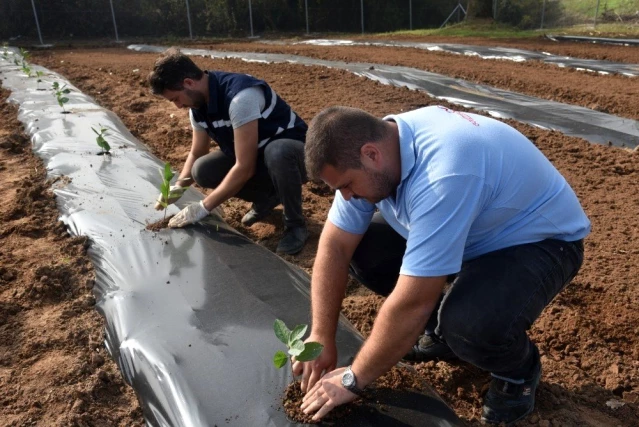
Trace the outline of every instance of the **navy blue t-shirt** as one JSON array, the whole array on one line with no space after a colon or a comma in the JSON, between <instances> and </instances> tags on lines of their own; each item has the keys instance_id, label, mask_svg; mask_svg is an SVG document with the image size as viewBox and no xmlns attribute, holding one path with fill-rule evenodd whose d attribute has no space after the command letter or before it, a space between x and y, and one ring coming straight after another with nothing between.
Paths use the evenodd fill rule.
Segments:
<instances>
[{"instance_id":1,"label":"navy blue t-shirt","mask_svg":"<svg viewBox=\"0 0 639 427\"><path fill-rule=\"evenodd\" d=\"M217 71L207 71L209 82L209 100L208 104L198 109L191 109L192 116L196 123L204 129L210 137L216 141L222 151L227 155L234 157L234 135L229 113L229 109L232 99L241 91L251 87L258 86L262 88L265 96L265 106L261 116L258 120L258 146L261 150L271 141L283 138L295 139L304 142L307 129L307 125L275 92L266 82L246 74L232 73Z\"/></svg>"}]
</instances>

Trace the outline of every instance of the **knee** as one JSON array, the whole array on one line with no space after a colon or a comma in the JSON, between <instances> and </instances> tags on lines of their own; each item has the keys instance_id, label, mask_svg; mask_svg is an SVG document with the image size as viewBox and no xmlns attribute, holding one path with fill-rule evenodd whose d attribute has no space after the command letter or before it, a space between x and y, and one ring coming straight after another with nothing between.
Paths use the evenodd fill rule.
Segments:
<instances>
[{"instance_id":1,"label":"knee","mask_svg":"<svg viewBox=\"0 0 639 427\"><path fill-rule=\"evenodd\" d=\"M204 188L216 188L224 178L226 172L223 167L215 167L215 164L205 157L201 157L196 159L191 169L191 176L198 185Z\"/></svg>"},{"instance_id":2,"label":"knee","mask_svg":"<svg viewBox=\"0 0 639 427\"><path fill-rule=\"evenodd\" d=\"M487 313L471 301L461 302L454 299L448 300L444 299L439 312L439 327L442 335L452 350L459 354L464 353L464 349L479 349L487 347L500 346L506 344L508 340L508 326L500 324L498 317L495 313Z\"/></svg>"},{"instance_id":3,"label":"knee","mask_svg":"<svg viewBox=\"0 0 639 427\"><path fill-rule=\"evenodd\" d=\"M203 158L201 157L196 159L192 167L191 172L191 176L194 181L199 185L206 188L208 187L204 183L205 177L204 179L205 174L203 172Z\"/></svg>"},{"instance_id":4,"label":"knee","mask_svg":"<svg viewBox=\"0 0 639 427\"><path fill-rule=\"evenodd\" d=\"M266 165L269 169L280 170L291 167L293 165L299 167L303 167L303 158L304 146L300 141L288 140L284 139L274 141L267 145L264 152L264 160Z\"/></svg>"}]
</instances>

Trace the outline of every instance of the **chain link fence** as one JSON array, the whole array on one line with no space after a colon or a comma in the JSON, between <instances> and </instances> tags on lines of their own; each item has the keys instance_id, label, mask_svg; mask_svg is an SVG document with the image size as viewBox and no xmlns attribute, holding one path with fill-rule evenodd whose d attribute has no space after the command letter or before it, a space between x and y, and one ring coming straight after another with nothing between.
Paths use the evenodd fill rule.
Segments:
<instances>
[{"instance_id":1,"label":"chain link fence","mask_svg":"<svg viewBox=\"0 0 639 427\"><path fill-rule=\"evenodd\" d=\"M45 43L92 39L125 39L151 37L248 37L272 32L301 34L308 33L375 33L414 29L437 28L444 24L450 25L465 19L466 13L476 0L398 0L394 1L374 0L1 0L0 14L3 18L0 28L0 39L4 41L35 40ZM482 0L492 7L492 16L496 21L510 24L523 29L546 28L580 24L594 25L605 22L616 22L639 26L639 0Z\"/></svg>"},{"instance_id":2,"label":"chain link fence","mask_svg":"<svg viewBox=\"0 0 639 427\"><path fill-rule=\"evenodd\" d=\"M608 23L615 23L639 28L639 0L498 0L493 2L493 16L496 21L510 24L523 29L541 29L578 26L590 26L594 29L597 24Z\"/></svg>"}]
</instances>

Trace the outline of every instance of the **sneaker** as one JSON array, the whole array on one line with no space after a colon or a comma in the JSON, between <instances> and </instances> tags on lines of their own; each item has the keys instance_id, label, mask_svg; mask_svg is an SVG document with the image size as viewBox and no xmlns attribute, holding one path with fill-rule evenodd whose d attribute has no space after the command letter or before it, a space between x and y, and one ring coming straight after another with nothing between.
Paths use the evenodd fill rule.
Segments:
<instances>
[{"instance_id":1,"label":"sneaker","mask_svg":"<svg viewBox=\"0 0 639 427\"><path fill-rule=\"evenodd\" d=\"M444 341L433 334L425 334L420 336L418 341L412 348L402 359L409 361L424 362L434 360L450 360L457 359L457 357L447 344Z\"/></svg>"},{"instance_id":2,"label":"sneaker","mask_svg":"<svg viewBox=\"0 0 639 427\"><path fill-rule=\"evenodd\" d=\"M518 384L505 380L501 378L493 377L489 390L484 399L481 418L482 422L493 424L503 423L508 424L522 419L531 413L534 409L535 397L535 393L541 377L541 363L537 355L536 363L530 378Z\"/></svg>"},{"instance_id":3,"label":"sneaker","mask_svg":"<svg viewBox=\"0 0 639 427\"><path fill-rule=\"evenodd\" d=\"M308 232L306 226L299 226L297 227L286 227L284 234L277 247L276 252L291 255L299 253L302 249L308 237Z\"/></svg>"},{"instance_id":4,"label":"sneaker","mask_svg":"<svg viewBox=\"0 0 639 427\"><path fill-rule=\"evenodd\" d=\"M262 204L253 203L251 208L244 216L241 221L244 226L250 227L255 223L265 218L271 214L274 208L280 204L279 198L275 197L271 197L268 201Z\"/></svg>"}]
</instances>

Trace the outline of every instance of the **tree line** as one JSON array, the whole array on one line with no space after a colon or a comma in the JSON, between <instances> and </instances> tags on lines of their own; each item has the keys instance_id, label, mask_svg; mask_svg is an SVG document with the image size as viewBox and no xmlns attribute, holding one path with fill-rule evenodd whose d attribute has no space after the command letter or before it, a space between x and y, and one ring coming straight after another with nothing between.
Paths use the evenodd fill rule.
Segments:
<instances>
[{"instance_id":1,"label":"tree line","mask_svg":"<svg viewBox=\"0 0 639 427\"><path fill-rule=\"evenodd\" d=\"M120 37L183 37L191 35L195 37L246 36L252 29L255 34L274 32L289 32L296 33L315 32L381 32L423 28L438 28L448 17L451 24L465 18L460 8L451 16L459 3L471 18L490 18L498 10L498 20L515 25L534 27L539 20L543 0L282 0L32 0L3 0L0 4L0 16L4 17L0 32L0 38L37 38L37 29L33 8L34 4L43 39L58 39L113 38L117 27ZM558 1L547 1L546 13L560 6Z\"/></svg>"}]
</instances>

